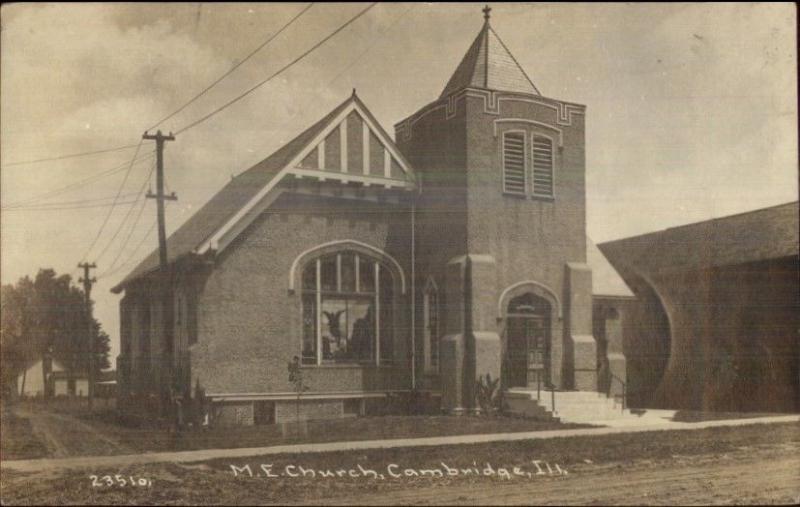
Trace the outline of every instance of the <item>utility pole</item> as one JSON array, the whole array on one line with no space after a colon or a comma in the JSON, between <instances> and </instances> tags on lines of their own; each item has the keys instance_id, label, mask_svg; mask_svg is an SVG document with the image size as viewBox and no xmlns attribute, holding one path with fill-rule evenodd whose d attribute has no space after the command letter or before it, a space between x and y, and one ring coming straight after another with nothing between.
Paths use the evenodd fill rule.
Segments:
<instances>
[{"instance_id":1,"label":"utility pole","mask_svg":"<svg viewBox=\"0 0 800 507\"><path fill-rule=\"evenodd\" d=\"M164 167L163 160L164 142L176 140L171 132L166 136L159 129L154 136L144 132L143 139L156 141L157 164L156 169L156 194L152 194L149 190L146 197L156 199L157 211L160 271L159 275L160 295L162 299L162 325L163 341L162 345L163 357L159 358L161 367L159 371L167 374L160 376L160 387L163 412L164 408L163 402L165 394L174 381L173 352L174 354L173 331L172 279L168 263L167 241L165 223L165 201L169 200L176 201L177 197L173 191L169 196L164 193ZM169 383L165 386L165 381Z\"/></svg>"},{"instance_id":2,"label":"utility pole","mask_svg":"<svg viewBox=\"0 0 800 507\"><path fill-rule=\"evenodd\" d=\"M83 283L84 291L84 300L87 323L87 332L89 353L88 372L88 407L90 411L93 409L93 402L95 387L95 364L96 360L95 353L95 346L91 300L91 293L92 285L96 282L96 278L90 276L90 270L96 268L96 264L84 262L77 265L84 270L84 276L78 280Z\"/></svg>"},{"instance_id":3,"label":"utility pole","mask_svg":"<svg viewBox=\"0 0 800 507\"><path fill-rule=\"evenodd\" d=\"M164 145L165 141L174 141L175 137L171 134L164 136L160 130L154 135L144 134L143 139L156 141L157 164L156 184L157 188L156 194L152 194L149 190L146 196L148 198L153 198L157 200L158 230L160 267L162 271L166 270L168 265L166 237L164 200L178 200L174 192L170 195L164 195L164 178L163 155Z\"/></svg>"}]
</instances>

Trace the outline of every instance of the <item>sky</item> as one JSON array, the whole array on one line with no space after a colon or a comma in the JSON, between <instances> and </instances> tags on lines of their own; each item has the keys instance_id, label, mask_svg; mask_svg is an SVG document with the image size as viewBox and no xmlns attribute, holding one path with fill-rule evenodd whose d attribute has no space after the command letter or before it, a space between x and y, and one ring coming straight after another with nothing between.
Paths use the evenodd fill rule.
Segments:
<instances>
[{"instance_id":1,"label":"sky","mask_svg":"<svg viewBox=\"0 0 800 507\"><path fill-rule=\"evenodd\" d=\"M589 237L600 242L788 202L798 196L796 11L793 4L664 4L492 3L491 24L543 95L586 105L587 219ZM226 72L308 4L208 4L189 3L19 4L2 5L0 45L0 281L6 285L46 267L78 276L78 261L96 261L95 314L111 337L113 358L119 351L119 297L109 292L156 245L154 200L134 200L151 175L153 143L101 155L25 164L19 162L139 143L142 133ZM167 204L167 233L171 233L231 178L264 158L344 100L353 88L390 133L395 123L436 99L483 24L482 4L379 4L312 54L241 101L166 144L166 185L180 200ZM176 131L269 76L364 8L366 4L318 4L202 98L159 127ZM108 207L119 191L121 206ZM140 158L127 173L135 152Z\"/></svg>"}]
</instances>

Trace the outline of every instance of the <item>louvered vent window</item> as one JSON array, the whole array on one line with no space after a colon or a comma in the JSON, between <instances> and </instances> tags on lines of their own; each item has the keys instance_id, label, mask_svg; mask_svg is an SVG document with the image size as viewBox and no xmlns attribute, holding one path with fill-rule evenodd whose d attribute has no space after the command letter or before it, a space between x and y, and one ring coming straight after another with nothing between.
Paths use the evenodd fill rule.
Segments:
<instances>
[{"instance_id":1,"label":"louvered vent window","mask_svg":"<svg viewBox=\"0 0 800 507\"><path fill-rule=\"evenodd\" d=\"M525 135L522 133L506 132L503 137L503 150L504 192L514 194L525 195L526 178L525 177Z\"/></svg>"},{"instance_id":2,"label":"louvered vent window","mask_svg":"<svg viewBox=\"0 0 800 507\"><path fill-rule=\"evenodd\" d=\"M551 139L543 136L534 136L533 141L533 196L553 197L553 144Z\"/></svg>"}]
</instances>

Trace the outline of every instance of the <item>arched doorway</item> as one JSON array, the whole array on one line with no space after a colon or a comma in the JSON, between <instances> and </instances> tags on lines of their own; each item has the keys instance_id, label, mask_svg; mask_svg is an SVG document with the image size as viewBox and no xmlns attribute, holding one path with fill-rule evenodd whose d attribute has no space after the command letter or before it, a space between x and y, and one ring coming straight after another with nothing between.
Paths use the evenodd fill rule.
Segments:
<instances>
[{"instance_id":1,"label":"arched doorway","mask_svg":"<svg viewBox=\"0 0 800 507\"><path fill-rule=\"evenodd\" d=\"M508 304L506 314L506 377L508 387L521 387L536 386L540 381L542 385L549 385L551 381L551 305L547 300L532 293L525 293L511 299Z\"/></svg>"}]
</instances>

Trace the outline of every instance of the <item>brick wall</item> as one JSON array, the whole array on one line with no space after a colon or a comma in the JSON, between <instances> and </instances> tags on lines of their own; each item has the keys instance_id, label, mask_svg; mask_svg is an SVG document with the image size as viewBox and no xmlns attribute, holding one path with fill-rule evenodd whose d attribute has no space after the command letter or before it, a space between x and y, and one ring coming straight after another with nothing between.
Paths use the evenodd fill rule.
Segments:
<instances>
[{"instance_id":1,"label":"brick wall","mask_svg":"<svg viewBox=\"0 0 800 507\"><path fill-rule=\"evenodd\" d=\"M343 400L308 400L300 402L299 409L300 420L333 419L343 417ZM285 401L287 402L276 402L275 407L275 423L292 422L296 420L298 412L296 402Z\"/></svg>"},{"instance_id":2,"label":"brick wall","mask_svg":"<svg viewBox=\"0 0 800 507\"><path fill-rule=\"evenodd\" d=\"M355 240L384 250L398 261L409 277L408 216L404 209L385 203L368 203L286 194L251 225L241 238L220 255L197 299L198 342L191 347L192 363L192 386L197 382L209 393L247 393L290 392L294 389L288 381L287 363L301 354L301 292L290 293L288 281L292 263L302 252L327 242L341 240ZM408 360L408 296L400 295L399 283L396 292L397 314L393 367L330 365L304 367L305 382L310 391L406 389L410 387Z\"/></svg>"}]
</instances>

